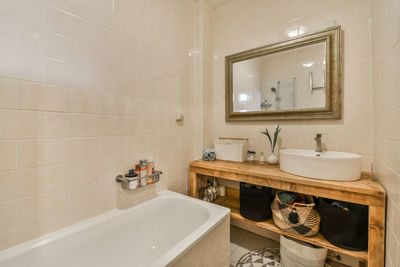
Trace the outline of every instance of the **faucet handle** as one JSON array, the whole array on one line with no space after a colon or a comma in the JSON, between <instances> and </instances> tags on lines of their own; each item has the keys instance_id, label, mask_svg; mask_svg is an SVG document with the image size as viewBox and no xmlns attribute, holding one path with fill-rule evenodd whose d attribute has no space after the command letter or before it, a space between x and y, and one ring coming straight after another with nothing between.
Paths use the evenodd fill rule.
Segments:
<instances>
[{"instance_id":1,"label":"faucet handle","mask_svg":"<svg viewBox=\"0 0 400 267\"><path fill-rule=\"evenodd\" d=\"M321 133L317 133L316 136L316 138L321 138L322 136L322 134Z\"/></svg>"}]
</instances>

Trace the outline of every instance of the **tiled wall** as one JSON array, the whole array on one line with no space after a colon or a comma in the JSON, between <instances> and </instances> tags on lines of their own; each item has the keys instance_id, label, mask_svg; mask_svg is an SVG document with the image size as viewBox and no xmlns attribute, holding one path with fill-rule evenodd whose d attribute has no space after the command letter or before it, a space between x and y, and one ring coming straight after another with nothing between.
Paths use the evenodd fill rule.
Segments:
<instances>
[{"instance_id":1,"label":"tiled wall","mask_svg":"<svg viewBox=\"0 0 400 267\"><path fill-rule=\"evenodd\" d=\"M0 250L69 225L116 207L119 197L133 201L166 187L179 192L187 192L187 164L194 156L194 58L188 56L194 45L194 9L192 0L5 0L0 3L0 214ZM145 189L135 194L128 194L119 189L114 180L116 174L126 172L138 159L153 156L158 169L165 171L160 183L152 189ZM185 111L185 120L181 123L175 123L174 110Z\"/></svg>"},{"instance_id":2,"label":"tiled wall","mask_svg":"<svg viewBox=\"0 0 400 267\"><path fill-rule=\"evenodd\" d=\"M400 82L400 2L396 0L381 1L379 0L371 0L372 30L372 48L373 110L373 155L374 173L383 184L388 193L387 206L386 266L400 266L400 155L400 90L399 86Z\"/></svg>"},{"instance_id":3,"label":"tiled wall","mask_svg":"<svg viewBox=\"0 0 400 267\"><path fill-rule=\"evenodd\" d=\"M271 1L263 0L244 1L240 0L234 0L215 9L214 16L214 35L213 109L213 134L214 139L221 136L242 137L249 137L251 148L258 152L269 150L266 137L258 133L267 126L271 128L276 122L251 122L231 123L225 122L224 102L225 98L224 63L225 56L235 53L271 43L289 39L288 34L299 33L305 34L323 30L330 26L341 25L344 31L344 94L343 101L344 111L343 120L319 121L306 121L280 122L282 127L280 147L301 148L314 148L315 144L314 137L316 133L323 133L323 142L327 149L360 153L363 157L363 170L370 171L371 155L371 119L372 115L370 69L369 14L369 2L365 0L275 0Z\"/></svg>"}]
</instances>

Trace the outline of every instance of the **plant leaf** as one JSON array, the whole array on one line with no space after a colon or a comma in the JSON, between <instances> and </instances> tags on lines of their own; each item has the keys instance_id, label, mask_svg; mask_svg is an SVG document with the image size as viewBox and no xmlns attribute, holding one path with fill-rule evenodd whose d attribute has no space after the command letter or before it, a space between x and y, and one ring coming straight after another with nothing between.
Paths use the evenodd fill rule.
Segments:
<instances>
[{"instance_id":1,"label":"plant leaf","mask_svg":"<svg viewBox=\"0 0 400 267\"><path fill-rule=\"evenodd\" d=\"M275 130L274 134L274 138L272 148L272 152L274 152L275 148L278 138L279 133L281 130L281 128L279 128L279 124L278 124Z\"/></svg>"},{"instance_id":2,"label":"plant leaf","mask_svg":"<svg viewBox=\"0 0 400 267\"><path fill-rule=\"evenodd\" d=\"M272 143L273 145L271 137L267 128L266 127L266 132L260 132L264 134L268 137L268 138L270 142L272 148Z\"/></svg>"}]
</instances>

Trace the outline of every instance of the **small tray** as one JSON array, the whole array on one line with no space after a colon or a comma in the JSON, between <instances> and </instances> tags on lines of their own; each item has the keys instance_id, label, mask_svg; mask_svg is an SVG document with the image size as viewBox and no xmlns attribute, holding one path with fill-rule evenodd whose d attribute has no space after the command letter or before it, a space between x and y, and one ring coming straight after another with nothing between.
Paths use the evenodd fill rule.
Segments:
<instances>
[{"instance_id":1,"label":"small tray","mask_svg":"<svg viewBox=\"0 0 400 267\"><path fill-rule=\"evenodd\" d=\"M118 175L116 178L116 181L121 183L121 187L124 189L131 190L135 190L139 188L147 187L148 186L156 183L159 182L162 171L158 171L154 170L153 174L147 176L141 177L128 178L122 175ZM150 178L154 178L154 183L143 185L138 186L132 189L129 187L129 183L134 181L136 180L140 180L144 179L148 180Z\"/></svg>"}]
</instances>

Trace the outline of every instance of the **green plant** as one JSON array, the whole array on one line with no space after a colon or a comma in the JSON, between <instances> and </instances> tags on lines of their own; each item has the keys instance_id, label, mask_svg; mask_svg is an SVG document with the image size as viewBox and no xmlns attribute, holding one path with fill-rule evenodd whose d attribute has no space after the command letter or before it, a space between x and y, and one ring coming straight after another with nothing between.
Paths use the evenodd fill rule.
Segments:
<instances>
[{"instance_id":1,"label":"green plant","mask_svg":"<svg viewBox=\"0 0 400 267\"><path fill-rule=\"evenodd\" d=\"M278 125L280 124L278 124L275 129L273 140L272 139L270 134L268 130L268 128L267 127L265 132L261 132L261 133L266 135L268 138L270 142L271 147L271 151L274 152L278 137L279 133L281 130L280 126Z\"/></svg>"}]
</instances>

